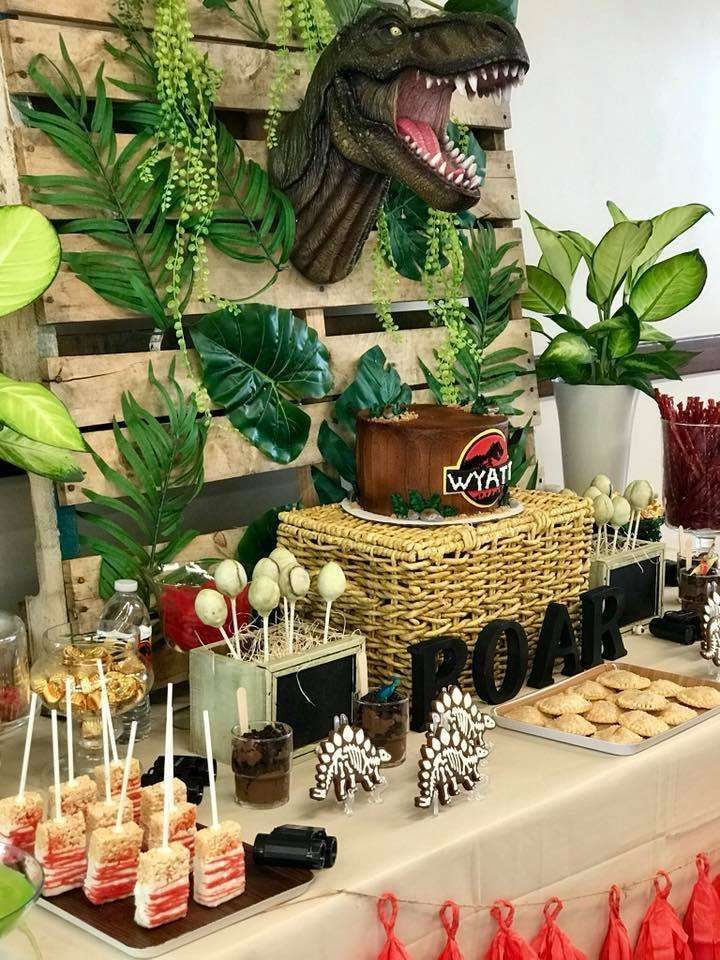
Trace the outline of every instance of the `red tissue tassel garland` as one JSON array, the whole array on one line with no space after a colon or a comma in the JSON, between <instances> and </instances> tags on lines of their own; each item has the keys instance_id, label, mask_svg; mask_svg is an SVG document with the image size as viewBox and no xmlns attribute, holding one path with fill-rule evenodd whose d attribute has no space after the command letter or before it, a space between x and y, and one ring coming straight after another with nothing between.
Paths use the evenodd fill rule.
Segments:
<instances>
[{"instance_id":1,"label":"red tissue tassel garland","mask_svg":"<svg viewBox=\"0 0 720 960\"><path fill-rule=\"evenodd\" d=\"M447 935L447 942L438 960L463 960L463 957L457 944L455 939L459 925L459 907L453 900L447 900L440 909L439 915Z\"/></svg>"},{"instance_id":2,"label":"red tissue tassel garland","mask_svg":"<svg viewBox=\"0 0 720 960\"><path fill-rule=\"evenodd\" d=\"M648 908L642 921L634 954L634 960L694 960L688 944L688 937L683 929L677 914L667 899L672 888L670 879L666 871L658 871L654 881L656 896ZM664 881L662 888L660 880Z\"/></svg>"},{"instance_id":3,"label":"red tissue tassel garland","mask_svg":"<svg viewBox=\"0 0 720 960\"><path fill-rule=\"evenodd\" d=\"M495 900L490 912L498 925L498 929L485 956L485 960L538 960L536 952L512 927L514 916L514 906L506 900ZM507 909L507 914L503 916L502 909Z\"/></svg>"},{"instance_id":4,"label":"red tissue tassel garland","mask_svg":"<svg viewBox=\"0 0 720 960\"><path fill-rule=\"evenodd\" d=\"M620 916L621 891L617 885L612 885L609 892L609 915L607 931L599 955L599 960L632 960L632 948L627 930Z\"/></svg>"},{"instance_id":5,"label":"red tissue tassel garland","mask_svg":"<svg viewBox=\"0 0 720 960\"><path fill-rule=\"evenodd\" d=\"M720 960L720 898L709 877L710 869L707 854L699 853L696 858L698 878L692 892L685 915L683 925L689 939L689 946L695 960Z\"/></svg>"},{"instance_id":6,"label":"red tissue tassel garland","mask_svg":"<svg viewBox=\"0 0 720 960\"><path fill-rule=\"evenodd\" d=\"M398 911L397 897L390 893L385 893L379 898L377 906L378 916L386 932L386 942L378 957L378 960L411 960L405 946L395 937L394 927ZM389 906L390 910L389 916L385 908Z\"/></svg>"},{"instance_id":7,"label":"red tissue tassel garland","mask_svg":"<svg viewBox=\"0 0 720 960\"><path fill-rule=\"evenodd\" d=\"M585 955L579 950L574 947L566 933L555 922L558 915L563 908L563 903L558 897L551 897L546 903L543 909L545 922L531 944L538 956L539 960L586 960Z\"/></svg>"}]
</instances>

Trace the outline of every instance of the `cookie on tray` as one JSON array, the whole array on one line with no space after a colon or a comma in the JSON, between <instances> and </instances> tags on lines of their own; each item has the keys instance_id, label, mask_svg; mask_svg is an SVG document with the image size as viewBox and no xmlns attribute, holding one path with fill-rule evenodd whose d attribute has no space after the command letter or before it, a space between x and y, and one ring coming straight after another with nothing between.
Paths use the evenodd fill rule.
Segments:
<instances>
[{"instance_id":1,"label":"cookie on tray","mask_svg":"<svg viewBox=\"0 0 720 960\"><path fill-rule=\"evenodd\" d=\"M596 727L591 723L585 720L584 717L578 714L563 714L547 721L546 727L559 730L566 733L584 736L592 736L596 731Z\"/></svg>"},{"instance_id":2,"label":"cookie on tray","mask_svg":"<svg viewBox=\"0 0 720 960\"><path fill-rule=\"evenodd\" d=\"M578 694L567 692L562 692L540 700L537 703L537 707L544 713L553 716L558 716L566 714L582 714L588 711L591 707L591 702Z\"/></svg>"},{"instance_id":3,"label":"cookie on tray","mask_svg":"<svg viewBox=\"0 0 720 960\"><path fill-rule=\"evenodd\" d=\"M660 678L652 681L650 685L647 689L652 692L668 698L674 698L683 688L681 685L669 680Z\"/></svg>"},{"instance_id":4,"label":"cookie on tray","mask_svg":"<svg viewBox=\"0 0 720 960\"><path fill-rule=\"evenodd\" d=\"M649 678L639 675L627 670L619 669L611 669L602 673L597 676L597 681L604 686L617 690L640 690L648 688L651 682Z\"/></svg>"},{"instance_id":5,"label":"cookie on tray","mask_svg":"<svg viewBox=\"0 0 720 960\"><path fill-rule=\"evenodd\" d=\"M622 726L637 734L643 738L649 738L660 734L670 729L669 725L665 722L647 712L640 710L632 710L622 714L619 721Z\"/></svg>"},{"instance_id":6,"label":"cookie on tray","mask_svg":"<svg viewBox=\"0 0 720 960\"><path fill-rule=\"evenodd\" d=\"M585 714L585 718L591 723L598 724L609 725L618 723L621 712L620 708L613 702L604 699L593 702L590 710Z\"/></svg>"},{"instance_id":7,"label":"cookie on tray","mask_svg":"<svg viewBox=\"0 0 720 960\"><path fill-rule=\"evenodd\" d=\"M658 714L658 718L672 726L677 726L698 716L697 711L689 707L679 703L670 703L667 708Z\"/></svg>"},{"instance_id":8,"label":"cookie on tray","mask_svg":"<svg viewBox=\"0 0 720 960\"><path fill-rule=\"evenodd\" d=\"M619 724L598 724L596 727L596 731L592 738L608 740L608 735L612 734L621 728Z\"/></svg>"},{"instance_id":9,"label":"cookie on tray","mask_svg":"<svg viewBox=\"0 0 720 960\"><path fill-rule=\"evenodd\" d=\"M652 712L663 710L669 705L668 700L663 696L657 693L653 693L647 690L626 690L619 693L615 701L617 706L625 710L636 710Z\"/></svg>"},{"instance_id":10,"label":"cookie on tray","mask_svg":"<svg viewBox=\"0 0 720 960\"><path fill-rule=\"evenodd\" d=\"M580 684L572 687L571 686L570 691L581 696L590 701L595 701L604 699L607 694L607 688L593 680L587 680Z\"/></svg>"},{"instance_id":11,"label":"cookie on tray","mask_svg":"<svg viewBox=\"0 0 720 960\"><path fill-rule=\"evenodd\" d=\"M713 687L707 686L697 686L693 687L684 687L676 694L676 698L679 702L688 706L700 709L711 709L720 705L720 691Z\"/></svg>"},{"instance_id":12,"label":"cookie on tray","mask_svg":"<svg viewBox=\"0 0 720 960\"><path fill-rule=\"evenodd\" d=\"M517 721L545 727L548 718L536 706L529 704L525 705L519 705L507 711L504 715L507 718Z\"/></svg>"},{"instance_id":13,"label":"cookie on tray","mask_svg":"<svg viewBox=\"0 0 720 960\"><path fill-rule=\"evenodd\" d=\"M601 738L610 743L633 745L639 744L643 741L643 737L631 730L621 725L614 730L606 734Z\"/></svg>"}]
</instances>

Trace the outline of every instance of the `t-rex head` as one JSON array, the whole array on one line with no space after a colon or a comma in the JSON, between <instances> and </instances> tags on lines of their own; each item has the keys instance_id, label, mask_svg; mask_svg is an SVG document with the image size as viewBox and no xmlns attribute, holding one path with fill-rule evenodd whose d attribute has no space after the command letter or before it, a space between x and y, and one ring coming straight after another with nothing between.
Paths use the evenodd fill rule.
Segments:
<instances>
[{"instance_id":1,"label":"t-rex head","mask_svg":"<svg viewBox=\"0 0 720 960\"><path fill-rule=\"evenodd\" d=\"M497 16L480 13L452 13L415 19L397 6L379 6L341 31L322 53L311 78L302 106L284 117L279 128L279 144L270 153L270 176L290 197L296 210L298 233L292 261L301 272L317 282L331 282L346 277L355 264L391 179L403 182L431 206L444 211L463 211L478 201L480 180L472 164L445 137L453 91L471 97L497 97L522 79L530 66L524 44L515 26Z\"/></svg>"}]
</instances>

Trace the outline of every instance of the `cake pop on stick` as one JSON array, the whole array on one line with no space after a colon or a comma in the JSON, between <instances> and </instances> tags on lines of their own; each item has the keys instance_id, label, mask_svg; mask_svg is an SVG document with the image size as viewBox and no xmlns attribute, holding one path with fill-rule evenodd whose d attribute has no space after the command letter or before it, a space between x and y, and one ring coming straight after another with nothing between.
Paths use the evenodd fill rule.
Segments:
<instances>
[{"instance_id":1,"label":"cake pop on stick","mask_svg":"<svg viewBox=\"0 0 720 960\"><path fill-rule=\"evenodd\" d=\"M253 571L253 580L265 575L278 584L279 580L280 570L276 562L268 556L260 559L256 564Z\"/></svg>"},{"instance_id":2,"label":"cake pop on stick","mask_svg":"<svg viewBox=\"0 0 720 960\"><path fill-rule=\"evenodd\" d=\"M269 555L269 559L275 562L281 575L285 568L297 564L297 560L292 552L283 546L277 546ZM290 642L289 627L289 614L288 599L283 593L284 623L286 641Z\"/></svg>"},{"instance_id":3,"label":"cake pop on stick","mask_svg":"<svg viewBox=\"0 0 720 960\"><path fill-rule=\"evenodd\" d=\"M591 483L591 487L597 489L600 493L609 497L611 496L613 488L610 478L602 474L598 474L593 479Z\"/></svg>"},{"instance_id":4,"label":"cake pop on stick","mask_svg":"<svg viewBox=\"0 0 720 960\"><path fill-rule=\"evenodd\" d=\"M30 753L37 703L37 694L32 692L18 788L17 794L0 799L0 840L21 848L29 853L33 852L37 827L43 816L43 799L40 793L26 791L26 787Z\"/></svg>"},{"instance_id":5,"label":"cake pop on stick","mask_svg":"<svg viewBox=\"0 0 720 960\"><path fill-rule=\"evenodd\" d=\"M602 494L593 501L595 521L598 528L598 535L596 556L600 556L601 543L603 540L607 543L607 524L611 519L613 515L613 503L609 496Z\"/></svg>"},{"instance_id":6,"label":"cake pop on stick","mask_svg":"<svg viewBox=\"0 0 720 960\"><path fill-rule=\"evenodd\" d=\"M298 564L288 566L281 570L280 579L280 588L283 595L288 601L290 610L288 644L288 653L293 654L295 606L298 600L306 596L310 587L310 577L308 571Z\"/></svg>"},{"instance_id":7,"label":"cake pop on stick","mask_svg":"<svg viewBox=\"0 0 720 960\"><path fill-rule=\"evenodd\" d=\"M652 500L653 496L653 492L652 487L648 481L644 480L637 480L629 486L630 496L626 496L633 510L635 521L635 527L633 533L632 524L632 517L629 532L633 536L628 541L628 548L633 549L636 547L638 538L639 526L642 510L646 508Z\"/></svg>"},{"instance_id":8,"label":"cake pop on stick","mask_svg":"<svg viewBox=\"0 0 720 960\"><path fill-rule=\"evenodd\" d=\"M617 549L619 532L620 528L629 522L632 514L632 509L630 503L622 496L618 496L613 499L613 513L611 521L614 531L614 535L612 549L613 554Z\"/></svg>"},{"instance_id":9,"label":"cake pop on stick","mask_svg":"<svg viewBox=\"0 0 720 960\"><path fill-rule=\"evenodd\" d=\"M217 590L210 588L204 588L198 592L194 604L195 611L199 619L206 625L218 629L232 657L236 659L240 659L239 640L237 646L231 641L224 628L224 624L227 618L227 608L224 596Z\"/></svg>"},{"instance_id":10,"label":"cake pop on stick","mask_svg":"<svg viewBox=\"0 0 720 960\"><path fill-rule=\"evenodd\" d=\"M235 646L239 656L240 650L240 644L237 608L237 596L241 594L247 584L247 577L244 567L235 559L225 559L214 569L214 577L217 590L230 599Z\"/></svg>"},{"instance_id":11,"label":"cake pop on stick","mask_svg":"<svg viewBox=\"0 0 720 960\"><path fill-rule=\"evenodd\" d=\"M317 592L326 603L323 643L327 643L328 639L331 607L333 602L337 600L345 591L347 584L345 575L341 566L333 561L329 561L320 570L317 580Z\"/></svg>"},{"instance_id":12,"label":"cake pop on stick","mask_svg":"<svg viewBox=\"0 0 720 960\"><path fill-rule=\"evenodd\" d=\"M261 617L263 622L264 654L265 663L269 658L269 616L278 605L280 600L280 589L278 583L268 576L260 575L251 581L248 592L248 601Z\"/></svg>"}]
</instances>

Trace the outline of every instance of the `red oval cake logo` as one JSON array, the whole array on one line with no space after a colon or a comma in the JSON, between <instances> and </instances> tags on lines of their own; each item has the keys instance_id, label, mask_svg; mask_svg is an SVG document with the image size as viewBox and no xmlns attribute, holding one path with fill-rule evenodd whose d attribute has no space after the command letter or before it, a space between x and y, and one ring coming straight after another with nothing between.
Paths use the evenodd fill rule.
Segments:
<instances>
[{"instance_id":1,"label":"red oval cake logo","mask_svg":"<svg viewBox=\"0 0 720 960\"><path fill-rule=\"evenodd\" d=\"M512 466L508 453L507 440L503 432L497 429L490 429L474 437L463 451L457 464L443 468L443 491L446 495L458 494L475 507L492 507L502 499L509 482Z\"/></svg>"}]
</instances>

